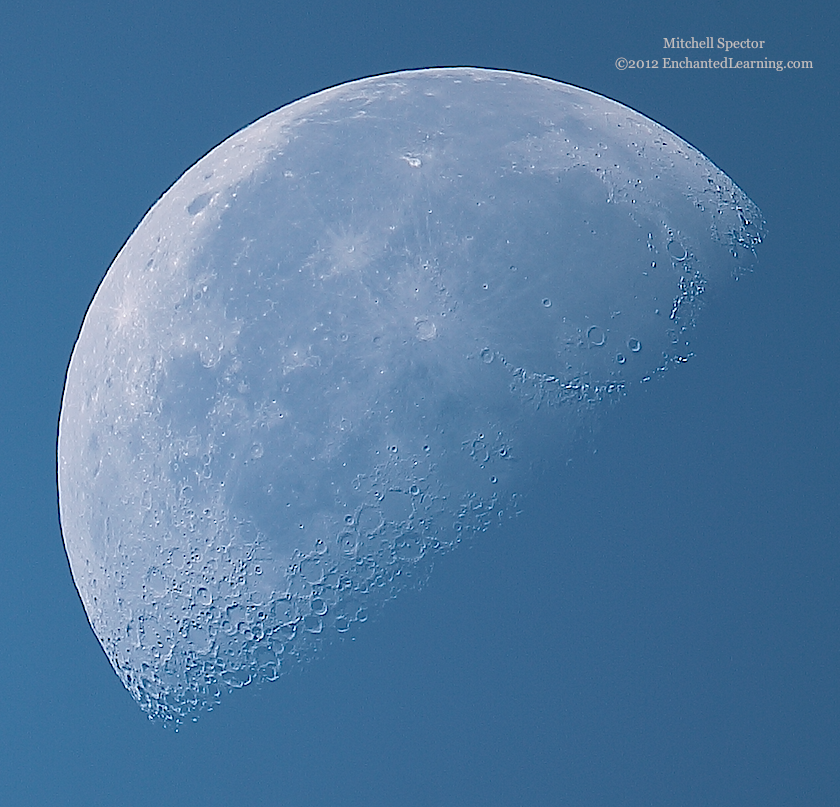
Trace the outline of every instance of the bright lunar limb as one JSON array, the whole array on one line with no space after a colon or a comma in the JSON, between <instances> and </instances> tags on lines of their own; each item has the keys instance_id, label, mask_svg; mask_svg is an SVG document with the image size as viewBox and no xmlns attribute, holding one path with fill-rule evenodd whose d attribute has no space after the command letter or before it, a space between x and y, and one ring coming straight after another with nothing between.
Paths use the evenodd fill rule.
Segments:
<instances>
[{"instance_id":1,"label":"bright lunar limb","mask_svg":"<svg viewBox=\"0 0 840 807\"><path fill-rule=\"evenodd\" d=\"M148 213L111 265L85 317L68 369L59 426L58 471L61 525L72 572L92 627L124 684L151 717L177 721L250 681L274 679L292 661L313 655L325 637L346 632L400 589L424 578L433 556L516 512L521 494L587 417L630 389L689 357L686 336L707 286L750 265L762 232L761 214L739 188L696 149L639 113L591 92L527 74L469 68L410 71L360 80L315 94L267 115L225 141L187 171Z\"/></svg>"}]
</instances>

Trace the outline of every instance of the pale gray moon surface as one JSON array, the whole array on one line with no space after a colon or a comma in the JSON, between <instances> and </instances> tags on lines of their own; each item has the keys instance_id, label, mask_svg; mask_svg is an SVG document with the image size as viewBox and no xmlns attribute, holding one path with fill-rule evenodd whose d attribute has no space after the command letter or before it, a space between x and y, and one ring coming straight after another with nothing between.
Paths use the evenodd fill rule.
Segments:
<instances>
[{"instance_id":1,"label":"pale gray moon surface","mask_svg":"<svg viewBox=\"0 0 840 807\"><path fill-rule=\"evenodd\" d=\"M435 555L515 514L540 472L563 460L563 448L589 418L632 389L690 358L689 333L705 291L750 266L763 229L759 211L732 181L692 146L637 112L583 89L519 73L449 67L378 76L329 89L271 113L228 139L188 170L148 213L110 267L86 315L68 370L59 426L58 474L62 531L74 578L93 629L124 684L151 717L177 721L250 681L276 679L285 666L316 653L325 638L347 632L402 588L422 582Z\"/></svg>"}]
</instances>

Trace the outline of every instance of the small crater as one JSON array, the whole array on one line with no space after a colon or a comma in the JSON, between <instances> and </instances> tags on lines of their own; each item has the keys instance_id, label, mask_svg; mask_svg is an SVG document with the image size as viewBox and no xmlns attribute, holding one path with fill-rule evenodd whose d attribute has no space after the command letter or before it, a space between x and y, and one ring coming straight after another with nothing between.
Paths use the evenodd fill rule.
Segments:
<instances>
[{"instance_id":1,"label":"small crater","mask_svg":"<svg viewBox=\"0 0 840 807\"><path fill-rule=\"evenodd\" d=\"M681 243L676 240L670 240L667 246L668 253L676 262L681 262L685 260L687 256L687 252Z\"/></svg>"},{"instance_id":2,"label":"small crater","mask_svg":"<svg viewBox=\"0 0 840 807\"><path fill-rule=\"evenodd\" d=\"M586 333L587 342L592 347L599 347L604 345L606 340L606 335L603 329L600 326L594 325L589 327Z\"/></svg>"},{"instance_id":3,"label":"small crater","mask_svg":"<svg viewBox=\"0 0 840 807\"><path fill-rule=\"evenodd\" d=\"M187 212L191 215L195 215L202 211L210 202L213 195L210 193L202 193L193 199L193 200L187 207Z\"/></svg>"},{"instance_id":4,"label":"small crater","mask_svg":"<svg viewBox=\"0 0 840 807\"><path fill-rule=\"evenodd\" d=\"M366 506L362 508L357 519L357 528L362 535L369 535L376 531L383 523L383 519L381 511L375 507Z\"/></svg>"},{"instance_id":5,"label":"small crater","mask_svg":"<svg viewBox=\"0 0 840 807\"><path fill-rule=\"evenodd\" d=\"M317 584L322 582L324 577L324 568L320 558L309 558L301 562L300 567L300 573L304 580L312 584Z\"/></svg>"},{"instance_id":6,"label":"small crater","mask_svg":"<svg viewBox=\"0 0 840 807\"><path fill-rule=\"evenodd\" d=\"M208 606L212 604L212 595L206 587L199 587L196 592L195 597L196 603L201 606Z\"/></svg>"},{"instance_id":7,"label":"small crater","mask_svg":"<svg viewBox=\"0 0 840 807\"><path fill-rule=\"evenodd\" d=\"M420 341L428 341L436 337L437 330L434 323L427 319L417 319L415 325L417 337Z\"/></svg>"}]
</instances>

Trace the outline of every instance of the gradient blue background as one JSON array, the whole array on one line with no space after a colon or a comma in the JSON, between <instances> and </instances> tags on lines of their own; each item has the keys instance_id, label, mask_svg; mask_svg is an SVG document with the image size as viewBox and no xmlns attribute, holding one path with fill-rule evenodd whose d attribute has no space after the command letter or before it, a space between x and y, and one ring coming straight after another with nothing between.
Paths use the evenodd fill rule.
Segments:
<instances>
[{"instance_id":1,"label":"gradient blue background","mask_svg":"<svg viewBox=\"0 0 840 807\"><path fill-rule=\"evenodd\" d=\"M835 805L840 803L840 450L838 359L838 16L835 2L702 2L692 11L675 2L604 3L472 0L414 3L381 0L223 3L219 2L35 3L0 4L0 728L0 804L49 806L242 805L482 805ZM244 690L177 734L149 723L121 686L88 626L65 560L55 504L55 437L64 373L84 312L113 257L151 204L199 157L239 128L291 100L354 78L411 67L466 64L520 70L573 83L617 99L667 126L708 155L760 205L770 225L758 272L718 289L693 341L697 357L612 410L599 433L576 447L566 476L512 528L442 559L426 589L407 594L322 660L269 686ZM766 39L765 57L814 60L809 71L617 71L615 57L661 59L663 36Z\"/></svg>"}]
</instances>

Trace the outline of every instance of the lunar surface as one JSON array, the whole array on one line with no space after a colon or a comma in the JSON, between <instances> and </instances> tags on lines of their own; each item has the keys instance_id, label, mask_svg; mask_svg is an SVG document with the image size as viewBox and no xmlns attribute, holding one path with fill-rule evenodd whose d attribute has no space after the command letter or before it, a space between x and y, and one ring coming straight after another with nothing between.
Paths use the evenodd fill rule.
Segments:
<instances>
[{"instance_id":1,"label":"lunar surface","mask_svg":"<svg viewBox=\"0 0 840 807\"><path fill-rule=\"evenodd\" d=\"M177 722L248 682L275 680L288 665L315 655L325 641L353 629L401 589L421 583L437 555L515 515L537 478L589 419L628 392L690 358L688 336L706 289L750 267L763 228L760 212L733 182L693 147L659 125L615 101L556 81L510 72L455 68L421 70L368 78L317 93L271 113L229 138L189 169L147 214L111 265L86 314L68 369L59 426L58 473L61 524L72 573L91 624L120 679L150 717Z\"/></svg>"}]
</instances>

